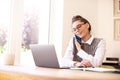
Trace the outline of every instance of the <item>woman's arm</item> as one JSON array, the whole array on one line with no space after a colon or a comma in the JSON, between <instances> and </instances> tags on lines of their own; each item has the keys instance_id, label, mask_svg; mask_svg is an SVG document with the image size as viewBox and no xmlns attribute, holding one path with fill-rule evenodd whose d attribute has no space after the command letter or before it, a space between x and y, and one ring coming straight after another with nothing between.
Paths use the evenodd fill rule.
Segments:
<instances>
[{"instance_id":1,"label":"woman's arm","mask_svg":"<svg viewBox=\"0 0 120 80\"><path fill-rule=\"evenodd\" d=\"M62 66L67 67L72 67L75 62L73 60L73 37L70 41L65 53L65 54L62 60Z\"/></svg>"},{"instance_id":2,"label":"woman's arm","mask_svg":"<svg viewBox=\"0 0 120 80\"><path fill-rule=\"evenodd\" d=\"M106 44L104 40L101 40L98 45L96 50L95 55L94 57L88 54L84 51L82 49L79 51L77 55L81 57L82 58L84 59L82 60L87 60L91 62L91 65L92 63L94 67L98 67L101 66L102 62L104 58L106 48Z\"/></svg>"}]
</instances>

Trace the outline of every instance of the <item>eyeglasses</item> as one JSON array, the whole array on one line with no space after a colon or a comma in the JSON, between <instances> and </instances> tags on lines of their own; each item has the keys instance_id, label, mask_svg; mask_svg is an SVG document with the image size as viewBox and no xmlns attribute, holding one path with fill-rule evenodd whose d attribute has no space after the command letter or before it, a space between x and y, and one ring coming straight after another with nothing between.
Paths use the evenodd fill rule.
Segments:
<instances>
[{"instance_id":1,"label":"eyeglasses","mask_svg":"<svg viewBox=\"0 0 120 80\"><path fill-rule=\"evenodd\" d=\"M75 31L81 27L81 26L85 24L85 23L77 25L74 29L73 27L73 31Z\"/></svg>"}]
</instances>

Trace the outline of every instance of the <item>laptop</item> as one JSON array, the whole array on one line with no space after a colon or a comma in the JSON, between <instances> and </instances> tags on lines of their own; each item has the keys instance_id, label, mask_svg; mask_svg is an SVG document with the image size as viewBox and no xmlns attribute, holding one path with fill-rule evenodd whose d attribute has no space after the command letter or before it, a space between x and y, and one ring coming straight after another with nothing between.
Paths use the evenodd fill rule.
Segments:
<instances>
[{"instance_id":1,"label":"laptop","mask_svg":"<svg viewBox=\"0 0 120 80\"><path fill-rule=\"evenodd\" d=\"M41 67L54 68L61 68L59 64L55 49L54 45L52 44L32 44L31 43L30 48L32 52L33 58L36 66Z\"/></svg>"}]
</instances>

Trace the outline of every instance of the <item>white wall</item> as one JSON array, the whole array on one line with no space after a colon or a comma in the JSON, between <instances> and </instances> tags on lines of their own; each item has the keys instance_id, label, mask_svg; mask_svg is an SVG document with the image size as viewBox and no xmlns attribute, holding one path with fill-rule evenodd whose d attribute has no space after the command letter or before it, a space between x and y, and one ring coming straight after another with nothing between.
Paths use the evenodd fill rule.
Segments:
<instances>
[{"instance_id":1,"label":"white wall","mask_svg":"<svg viewBox=\"0 0 120 80\"><path fill-rule=\"evenodd\" d=\"M113 13L113 0L64 0L64 5L63 22L63 37L62 48L63 46L62 52L64 56L65 51L69 41L72 36L71 25L71 20L72 16L78 14L84 17L89 20L92 26L92 34L96 37L100 37L105 39L107 44L106 49L106 56L120 57L120 41L115 41L114 38L114 34Z\"/></svg>"},{"instance_id":2,"label":"white wall","mask_svg":"<svg viewBox=\"0 0 120 80\"><path fill-rule=\"evenodd\" d=\"M110 56L119 57L120 59L120 41L115 41L114 38L114 22L113 7L113 0L98 0L98 35L96 36L101 37L102 37L106 39L107 47L106 56Z\"/></svg>"}]
</instances>

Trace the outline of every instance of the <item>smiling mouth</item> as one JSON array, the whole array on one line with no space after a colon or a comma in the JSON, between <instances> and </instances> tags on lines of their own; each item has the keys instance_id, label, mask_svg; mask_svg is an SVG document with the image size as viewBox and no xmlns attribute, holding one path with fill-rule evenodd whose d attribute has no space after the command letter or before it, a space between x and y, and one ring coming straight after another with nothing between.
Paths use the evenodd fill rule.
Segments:
<instances>
[{"instance_id":1,"label":"smiling mouth","mask_svg":"<svg viewBox=\"0 0 120 80\"><path fill-rule=\"evenodd\" d=\"M81 36L83 32L84 31L78 31L75 33L79 36Z\"/></svg>"}]
</instances>

